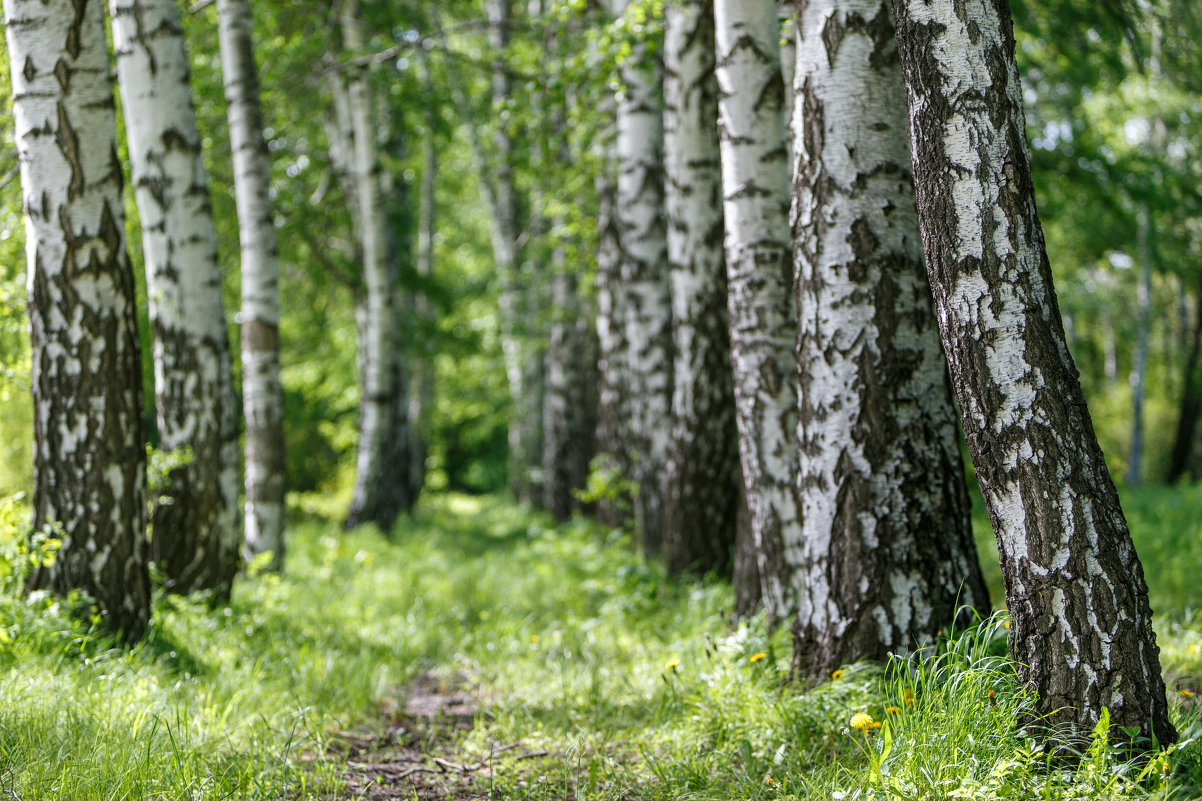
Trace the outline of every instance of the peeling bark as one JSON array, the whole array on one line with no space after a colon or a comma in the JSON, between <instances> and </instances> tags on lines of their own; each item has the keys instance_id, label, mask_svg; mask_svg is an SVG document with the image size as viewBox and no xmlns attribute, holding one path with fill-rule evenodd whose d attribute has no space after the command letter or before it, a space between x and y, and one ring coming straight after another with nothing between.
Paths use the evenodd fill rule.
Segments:
<instances>
[{"instance_id":1,"label":"peeling bark","mask_svg":"<svg viewBox=\"0 0 1202 801\"><path fill-rule=\"evenodd\" d=\"M707 0L687 0L665 8L665 44L664 123L668 261L670 266L674 353L671 438L667 455L662 551L670 572L682 571L731 573L738 501L738 447L733 394L723 238L722 181L718 132L718 88L714 73L715 44L713 7Z\"/></svg>"},{"instance_id":2,"label":"peeling bark","mask_svg":"<svg viewBox=\"0 0 1202 801\"><path fill-rule=\"evenodd\" d=\"M1098 443L1065 338L1035 203L1009 5L1003 0L893 0L899 50L905 80L918 208L929 277L967 441L998 543L1011 621L1011 648L1022 682L1036 694L1036 726L1049 725L1074 740L1088 738L1104 707L1109 709L1112 739L1130 740L1124 726L1139 733L1138 750L1174 742L1177 735L1170 721L1144 576Z\"/></svg>"},{"instance_id":3,"label":"peeling bark","mask_svg":"<svg viewBox=\"0 0 1202 801\"><path fill-rule=\"evenodd\" d=\"M241 250L241 343L243 415L245 422L245 555L249 559L260 553L271 552L273 570L282 567L285 544L285 450L283 426L283 392L280 377L278 254L270 189L270 158L263 132L263 117L252 36L253 22L249 0L217 0L221 61L234 170L235 193Z\"/></svg>"},{"instance_id":4,"label":"peeling bark","mask_svg":"<svg viewBox=\"0 0 1202 801\"><path fill-rule=\"evenodd\" d=\"M802 536L796 494L796 325L788 216L790 192L783 106L785 93L780 64L778 7L775 0L716 0L717 68L720 103L719 126L722 158L729 320L740 454L753 545L748 549L754 556L764 605L772 619L790 619L796 610L795 590Z\"/></svg>"},{"instance_id":5,"label":"peeling bark","mask_svg":"<svg viewBox=\"0 0 1202 801\"><path fill-rule=\"evenodd\" d=\"M963 605L987 614L989 602L971 534L969 506L950 390L922 260L905 126L906 108L887 0L809 0L798 8L797 163L794 175L793 238L798 300L799 434L799 484L804 535L799 611L794 628L796 665L805 674L822 680L842 664L865 658L879 659L929 644L942 628L960 619Z\"/></svg>"},{"instance_id":6,"label":"peeling bark","mask_svg":"<svg viewBox=\"0 0 1202 801\"><path fill-rule=\"evenodd\" d=\"M47 4L36 0L4 0L4 22L12 73L14 126L24 194L34 415L34 527L54 527L63 547L53 565L36 569L30 585L63 594L79 589L95 603L106 624L132 641L144 632L151 612L146 540L146 485L140 349L132 270L125 246L121 168L116 149L114 104L103 25L103 7L97 0Z\"/></svg>"},{"instance_id":7,"label":"peeling bark","mask_svg":"<svg viewBox=\"0 0 1202 801\"><path fill-rule=\"evenodd\" d=\"M172 592L213 591L220 600L228 597L239 563L242 534L238 506L239 482L237 415L215 230L190 87L190 73L178 8L174 0L111 0L112 25L131 164L142 234L153 345L157 419L161 449L167 453L190 447L192 459L171 471L153 504L151 556Z\"/></svg>"}]
</instances>

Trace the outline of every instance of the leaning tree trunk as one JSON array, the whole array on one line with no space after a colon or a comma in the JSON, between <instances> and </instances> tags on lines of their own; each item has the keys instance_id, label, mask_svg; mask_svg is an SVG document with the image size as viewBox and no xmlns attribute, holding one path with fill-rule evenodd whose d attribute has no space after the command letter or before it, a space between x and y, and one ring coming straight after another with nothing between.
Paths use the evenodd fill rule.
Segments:
<instances>
[{"instance_id":1,"label":"leaning tree trunk","mask_svg":"<svg viewBox=\"0 0 1202 801\"><path fill-rule=\"evenodd\" d=\"M54 564L38 567L30 583L62 594L82 590L97 606L106 623L132 641L144 632L150 616L150 592L145 534L146 484L140 348L132 271L125 248L121 166L116 153L114 106L100 2L44 3L39 0L4 0L4 15L14 101L14 124L25 200L34 415L34 527L53 527L63 546Z\"/></svg>"},{"instance_id":2,"label":"leaning tree trunk","mask_svg":"<svg viewBox=\"0 0 1202 801\"><path fill-rule=\"evenodd\" d=\"M738 444L734 410L724 254L723 250L722 181L717 123L718 89L714 73L714 8L708 0L690 0L665 7L664 137L668 242L675 341L672 407L672 435L667 456L667 484L664 509L663 552L669 571L731 572L738 501Z\"/></svg>"},{"instance_id":3,"label":"leaning tree trunk","mask_svg":"<svg viewBox=\"0 0 1202 801\"><path fill-rule=\"evenodd\" d=\"M214 223L191 94L189 68L178 7L174 0L112 0L112 25L131 165L141 226L153 341L157 418L161 449L169 453L192 450L186 463L169 471L152 508L151 557L165 576L167 589L182 593L210 589L219 599L228 597L240 558L239 480L237 414Z\"/></svg>"},{"instance_id":4,"label":"leaning tree trunk","mask_svg":"<svg viewBox=\"0 0 1202 801\"><path fill-rule=\"evenodd\" d=\"M1011 619L1011 648L1021 681L1034 691L1036 721L1086 738L1107 708L1113 738L1130 741L1129 730L1147 739L1132 744L1141 749L1174 741L1143 574L1065 342L1033 190L1009 7L1005 0L893 0L900 56L905 78L919 218L940 327L969 448L997 538Z\"/></svg>"},{"instance_id":5,"label":"leaning tree trunk","mask_svg":"<svg viewBox=\"0 0 1202 801\"><path fill-rule=\"evenodd\" d=\"M371 521L388 533L405 503L406 485L393 477L397 411L397 319L392 266L390 262L380 176L381 169L376 142L376 121L366 66L351 65L346 80L346 97L352 139L351 172L356 201L357 231L361 246L366 297L360 330L362 361L359 437L355 484L346 522L347 528ZM353 54L362 49L365 39L358 0L347 0L342 7L341 26L344 47Z\"/></svg>"},{"instance_id":6,"label":"leaning tree trunk","mask_svg":"<svg viewBox=\"0 0 1202 801\"><path fill-rule=\"evenodd\" d=\"M263 132L263 118L252 36L253 24L249 0L217 0L221 60L234 171L234 180L241 249L241 346L243 413L245 421L245 548L247 559L261 553L272 553L272 568L281 568L284 554L285 502L285 448L283 426L283 391L280 378L278 256L270 188L270 158Z\"/></svg>"},{"instance_id":7,"label":"leaning tree trunk","mask_svg":"<svg viewBox=\"0 0 1202 801\"><path fill-rule=\"evenodd\" d=\"M781 621L795 612L801 535L795 486L797 451L795 434L797 409L795 345L796 329L788 218L789 190L786 138L782 107L785 91L779 57L779 26L776 0L716 0L717 74L720 90L720 118L731 344L741 460L763 603L770 617Z\"/></svg>"},{"instance_id":8,"label":"leaning tree trunk","mask_svg":"<svg viewBox=\"0 0 1202 801\"><path fill-rule=\"evenodd\" d=\"M794 259L798 298L799 474L803 544L800 604L795 627L795 663L805 675L823 679L840 665L860 659L880 659L930 643L945 625L969 619L961 607L988 614L989 601L972 537L968 497L951 394L923 266L905 126L906 107L887 0L816 0L798 5L797 164L794 174Z\"/></svg>"},{"instance_id":9,"label":"leaning tree trunk","mask_svg":"<svg viewBox=\"0 0 1202 801\"><path fill-rule=\"evenodd\" d=\"M664 208L662 100L662 68L645 43L639 41L620 71L623 91L618 100L616 145L618 164L617 216L621 250L621 275L625 321L628 391L629 449L635 454L631 473L637 489L634 504L636 523L645 554L656 554L661 550L666 466L669 439L672 386L672 324ZM627 0L616 2L619 13L627 7Z\"/></svg>"}]
</instances>

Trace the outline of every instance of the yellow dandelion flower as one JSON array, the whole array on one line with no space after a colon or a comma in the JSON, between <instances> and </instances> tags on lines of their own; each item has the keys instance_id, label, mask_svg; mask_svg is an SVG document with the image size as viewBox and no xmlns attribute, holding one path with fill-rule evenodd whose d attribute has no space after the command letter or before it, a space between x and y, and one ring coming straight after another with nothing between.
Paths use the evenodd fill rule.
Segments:
<instances>
[{"instance_id":1,"label":"yellow dandelion flower","mask_svg":"<svg viewBox=\"0 0 1202 801\"><path fill-rule=\"evenodd\" d=\"M1010 620L1006 619L1008 620L1003 621L1003 624L1002 624L1005 629L1009 629L1010 627Z\"/></svg>"},{"instance_id":2,"label":"yellow dandelion flower","mask_svg":"<svg viewBox=\"0 0 1202 801\"><path fill-rule=\"evenodd\" d=\"M675 670L679 667L680 663L680 659L672 659L665 663L665 668Z\"/></svg>"},{"instance_id":3,"label":"yellow dandelion flower","mask_svg":"<svg viewBox=\"0 0 1202 801\"><path fill-rule=\"evenodd\" d=\"M537 644L540 640L540 636L536 634L532 634L529 639L531 643Z\"/></svg>"},{"instance_id":4,"label":"yellow dandelion flower","mask_svg":"<svg viewBox=\"0 0 1202 801\"><path fill-rule=\"evenodd\" d=\"M1193 691L1186 689L1181 689L1177 692L1183 697L1187 699L1195 697L1195 693Z\"/></svg>"},{"instance_id":5,"label":"yellow dandelion flower","mask_svg":"<svg viewBox=\"0 0 1202 801\"><path fill-rule=\"evenodd\" d=\"M771 775L766 775L763 781L767 784L771 784L775 782Z\"/></svg>"},{"instance_id":6,"label":"yellow dandelion flower","mask_svg":"<svg viewBox=\"0 0 1202 801\"><path fill-rule=\"evenodd\" d=\"M1198 654L1200 651L1200 646L1198 645L1195 645L1191 646L1190 652L1194 654Z\"/></svg>"},{"instance_id":7,"label":"yellow dandelion flower","mask_svg":"<svg viewBox=\"0 0 1202 801\"><path fill-rule=\"evenodd\" d=\"M988 699L993 699L995 696L995 691L991 689L992 690L988 690L987 695Z\"/></svg>"},{"instance_id":8,"label":"yellow dandelion flower","mask_svg":"<svg viewBox=\"0 0 1202 801\"><path fill-rule=\"evenodd\" d=\"M766 658L767 655L766 652L757 652L750 657L749 662L754 663L760 661Z\"/></svg>"},{"instance_id":9,"label":"yellow dandelion flower","mask_svg":"<svg viewBox=\"0 0 1202 801\"><path fill-rule=\"evenodd\" d=\"M902 711L900 707L893 705L886 707L885 712L888 715L894 714L898 714Z\"/></svg>"},{"instance_id":10,"label":"yellow dandelion flower","mask_svg":"<svg viewBox=\"0 0 1202 801\"><path fill-rule=\"evenodd\" d=\"M871 724L871 728L879 730L882 726L883 725L881 721L875 721Z\"/></svg>"},{"instance_id":11,"label":"yellow dandelion flower","mask_svg":"<svg viewBox=\"0 0 1202 801\"><path fill-rule=\"evenodd\" d=\"M1167 773L1170 767L1169 763L1168 761L1164 761L1161 766L1162 770L1163 773Z\"/></svg>"},{"instance_id":12,"label":"yellow dandelion flower","mask_svg":"<svg viewBox=\"0 0 1202 801\"><path fill-rule=\"evenodd\" d=\"M860 712L853 715L848 723L851 727L862 731L866 731L874 727L875 720L869 714Z\"/></svg>"},{"instance_id":13,"label":"yellow dandelion flower","mask_svg":"<svg viewBox=\"0 0 1202 801\"><path fill-rule=\"evenodd\" d=\"M907 706L912 704L914 699L914 695L911 689L907 688L904 692L903 697L904 702Z\"/></svg>"},{"instance_id":14,"label":"yellow dandelion flower","mask_svg":"<svg viewBox=\"0 0 1202 801\"><path fill-rule=\"evenodd\" d=\"M838 669L833 671L831 675L832 680L838 680L844 675L844 671L842 669Z\"/></svg>"}]
</instances>

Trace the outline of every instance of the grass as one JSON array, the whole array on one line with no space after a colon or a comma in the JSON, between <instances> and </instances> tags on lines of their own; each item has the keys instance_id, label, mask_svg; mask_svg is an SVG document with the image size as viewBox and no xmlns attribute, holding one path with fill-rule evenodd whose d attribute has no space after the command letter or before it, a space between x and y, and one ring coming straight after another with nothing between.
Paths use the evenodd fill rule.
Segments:
<instances>
[{"instance_id":1,"label":"grass","mask_svg":"<svg viewBox=\"0 0 1202 801\"><path fill-rule=\"evenodd\" d=\"M95 799L343 798L344 758L335 746L352 731L394 736L390 714L415 678L430 671L467 677L483 700L474 728L439 746L467 764L501 743L549 753L482 777L480 791L498 798L665 799L1202 798L1202 760L1195 702L1176 691L1196 687L1202 671L1202 629L1194 612L1202 492L1148 489L1124 498L1159 610L1162 651L1185 744L1140 768L1130 766L1099 736L1078 771L1059 770L1012 723L1029 700L1015 687L998 617L957 638L922 662L848 666L836 679L805 692L788 681L789 638L758 620L731 622L731 589L717 580L668 581L660 567L634 559L625 537L580 521L562 527L496 499L445 495L430 500L388 540L370 529L344 534L323 518L321 499L312 499L292 531L287 572L241 579L228 606L211 609L199 600L159 597L151 633L137 648L125 651L44 595L22 600L16 589L14 525L0 519L0 635L0 799ZM855 713L866 713L883 726L865 733L848 726Z\"/></svg>"}]
</instances>

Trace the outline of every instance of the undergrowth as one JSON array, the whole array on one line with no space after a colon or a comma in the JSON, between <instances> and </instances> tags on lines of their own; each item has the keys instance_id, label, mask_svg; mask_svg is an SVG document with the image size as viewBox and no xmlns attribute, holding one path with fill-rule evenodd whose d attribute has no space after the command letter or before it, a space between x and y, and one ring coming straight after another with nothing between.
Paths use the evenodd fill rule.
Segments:
<instances>
[{"instance_id":1,"label":"undergrowth","mask_svg":"<svg viewBox=\"0 0 1202 801\"><path fill-rule=\"evenodd\" d=\"M351 730L397 737L391 714L416 676L432 671L466 680L482 700L474 728L446 746L467 762L483 758L495 747L520 743L524 752L548 752L479 778L481 793L499 798L592 799L1004 799L1202 798L1202 755L1196 698L1202 634L1183 597L1162 625L1161 642L1182 744L1135 765L1099 731L1075 771L1052 760L1015 722L1030 706L1005 655L1004 617L993 618L921 655L886 665L849 665L818 687L800 688L789 678L789 633L769 630L760 618L733 623L731 588L717 580L672 581L659 566L636 559L626 537L581 520L561 527L497 499L444 495L432 499L387 539L371 529L341 533L316 497L295 509L285 574L241 578L228 605L212 607L203 599L157 595L154 622L145 640L131 651L66 611L74 601L21 593L22 574L48 551L27 546L16 504L0 505L0 799L94 799L343 798L344 758L330 745Z\"/></svg>"}]
</instances>

